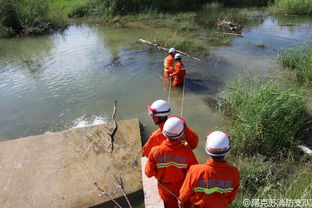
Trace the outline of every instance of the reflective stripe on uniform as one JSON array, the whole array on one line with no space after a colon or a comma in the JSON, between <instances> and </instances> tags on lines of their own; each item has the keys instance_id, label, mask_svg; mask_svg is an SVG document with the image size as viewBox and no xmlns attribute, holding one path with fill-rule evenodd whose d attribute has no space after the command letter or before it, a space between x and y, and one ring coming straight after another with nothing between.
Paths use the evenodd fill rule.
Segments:
<instances>
[{"instance_id":1,"label":"reflective stripe on uniform","mask_svg":"<svg viewBox=\"0 0 312 208\"><path fill-rule=\"evenodd\" d=\"M208 188L198 187L197 187L193 189L195 190L193 191L198 192L204 192L206 194L211 194L215 192L224 193L228 193L233 191L233 188L229 188L225 189L218 187Z\"/></svg>"},{"instance_id":2,"label":"reflective stripe on uniform","mask_svg":"<svg viewBox=\"0 0 312 208\"><path fill-rule=\"evenodd\" d=\"M164 163L160 163L156 164L157 168L163 168L171 166L174 166L178 168L187 168L187 164L175 163L177 162L169 161L171 162Z\"/></svg>"},{"instance_id":3,"label":"reflective stripe on uniform","mask_svg":"<svg viewBox=\"0 0 312 208\"><path fill-rule=\"evenodd\" d=\"M173 68L170 69L164 68L164 71L174 72Z\"/></svg>"}]
</instances>

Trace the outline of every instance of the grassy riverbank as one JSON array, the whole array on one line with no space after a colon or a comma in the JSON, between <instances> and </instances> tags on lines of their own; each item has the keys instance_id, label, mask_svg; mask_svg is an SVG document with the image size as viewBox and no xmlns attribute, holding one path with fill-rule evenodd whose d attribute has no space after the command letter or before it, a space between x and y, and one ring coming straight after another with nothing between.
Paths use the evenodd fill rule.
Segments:
<instances>
[{"instance_id":1,"label":"grassy riverbank","mask_svg":"<svg viewBox=\"0 0 312 208\"><path fill-rule=\"evenodd\" d=\"M304 124L307 113L305 107L308 90L304 88L295 86L292 82L286 80L281 76L276 74L265 79L257 80L244 78L231 85L225 100L225 109L229 117L228 130L232 136L232 142L233 148L231 156L227 159L239 168L241 175L241 189L238 197L231 207L241 207L244 199L310 199L312 196L312 184L308 182L312 176L311 170L312 166L312 157L305 154L296 146L302 143L302 138L296 137L297 133Z\"/></svg>"},{"instance_id":2,"label":"grassy riverbank","mask_svg":"<svg viewBox=\"0 0 312 208\"><path fill-rule=\"evenodd\" d=\"M308 0L275 0L275 1L270 8L270 12L278 14L297 15L312 15L312 1Z\"/></svg>"},{"instance_id":3,"label":"grassy riverbank","mask_svg":"<svg viewBox=\"0 0 312 208\"><path fill-rule=\"evenodd\" d=\"M223 101L221 107L228 116L228 130L232 137L232 153L228 160L233 164L239 167L241 174L241 189L238 197L230 207L242 207L243 201L247 199L275 199L279 200L292 199L312 199L312 185L309 181L311 180L312 156L304 154L297 146L302 143L308 136L307 132L302 131L309 117L309 113L306 108L307 99L311 91L310 87L306 87L311 80L306 78L310 72L311 68L311 47L306 44L282 49L277 60L282 66L290 68L295 70L285 73L280 71L266 78L258 79L247 77L240 78L236 82L229 84ZM298 83L294 82L296 79Z\"/></svg>"}]
</instances>

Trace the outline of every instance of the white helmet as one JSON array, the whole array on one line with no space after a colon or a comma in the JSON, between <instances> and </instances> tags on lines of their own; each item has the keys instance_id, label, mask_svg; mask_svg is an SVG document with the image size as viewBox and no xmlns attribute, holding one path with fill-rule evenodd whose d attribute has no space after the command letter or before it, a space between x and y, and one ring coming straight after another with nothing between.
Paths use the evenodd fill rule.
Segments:
<instances>
[{"instance_id":1,"label":"white helmet","mask_svg":"<svg viewBox=\"0 0 312 208\"><path fill-rule=\"evenodd\" d=\"M224 156L228 154L230 150L230 139L229 141L230 136L225 132L219 131L215 131L207 134L206 139L207 137L205 148L206 153L211 156Z\"/></svg>"},{"instance_id":2,"label":"white helmet","mask_svg":"<svg viewBox=\"0 0 312 208\"><path fill-rule=\"evenodd\" d=\"M170 48L169 51L169 53L175 53L176 51L176 49L174 48Z\"/></svg>"},{"instance_id":3,"label":"white helmet","mask_svg":"<svg viewBox=\"0 0 312 208\"><path fill-rule=\"evenodd\" d=\"M150 105L148 105L148 113L150 116L165 117L170 115L171 111L171 110L168 103L166 101L162 100L157 100Z\"/></svg>"},{"instance_id":4,"label":"white helmet","mask_svg":"<svg viewBox=\"0 0 312 208\"><path fill-rule=\"evenodd\" d=\"M174 58L175 59L181 59L182 57L180 53L177 53Z\"/></svg>"},{"instance_id":5,"label":"white helmet","mask_svg":"<svg viewBox=\"0 0 312 208\"><path fill-rule=\"evenodd\" d=\"M170 139L178 139L183 137L184 136L184 132L186 124L185 120L182 118L175 116L168 118L164 125L162 133L163 133L163 135Z\"/></svg>"}]
</instances>

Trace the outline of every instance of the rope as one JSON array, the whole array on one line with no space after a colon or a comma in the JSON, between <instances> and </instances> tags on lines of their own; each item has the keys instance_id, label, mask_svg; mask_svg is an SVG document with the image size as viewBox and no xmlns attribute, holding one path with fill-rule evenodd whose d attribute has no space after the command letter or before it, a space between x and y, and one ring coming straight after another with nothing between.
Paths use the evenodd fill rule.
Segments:
<instances>
[{"instance_id":1,"label":"rope","mask_svg":"<svg viewBox=\"0 0 312 208\"><path fill-rule=\"evenodd\" d=\"M163 188L169 193L176 198L177 201L179 201L179 199L177 195L172 192L172 191L167 188L162 184L161 183L158 179L158 184ZM189 202L191 205L195 207L195 205L193 203ZM179 208L183 208L183 204L182 206L179 206Z\"/></svg>"},{"instance_id":2,"label":"rope","mask_svg":"<svg viewBox=\"0 0 312 208\"><path fill-rule=\"evenodd\" d=\"M181 109L181 116L180 117L184 116L183 115L184 100L185 92L186 80L184 76L184 80L182 94Z\"/></svg>"},{"instance_id":3,"label":"rope","mask_svg":"<svg viewBox=\"0 0 312 208\"><path fill-rule=\"evenodd\" d=\"M163 185L162 185L160 181L158 181L158 184L163 188L169 193L176 198L177 201L179 201L179 198L176 196L178 195L176 195L171 191ZM183 206L181 207L180 205L179 208L183 208Z\"/></svg>"},{"instance_id":4,"label":"rope","mask_svg":"<svg viewBox=\"0 0 312 208\"><path fill-rule=\"evenodd\" d=\"M169 85L169 89L167 102L170 103L171 89L172 81L172 77L168 77L170 78Z\"/></svg>"}]
</instances>

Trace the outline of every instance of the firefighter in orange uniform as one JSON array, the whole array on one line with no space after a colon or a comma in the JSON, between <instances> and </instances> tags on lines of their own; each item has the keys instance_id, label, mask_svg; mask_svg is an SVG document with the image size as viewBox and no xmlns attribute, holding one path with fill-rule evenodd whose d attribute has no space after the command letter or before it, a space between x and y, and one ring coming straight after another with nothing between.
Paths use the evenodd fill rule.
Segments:
<instances>
[{"instance_id":1,"label":"firefighter in orange uniform","mask_svg":"<svg viewBox=\"0 0 312 208\"><path fill-rule=\"evenodd\" d=\"M191 166L198 163L196 158L194 154L190 148L180 143L179 139L183 138L185 127L185 122L182 118L178 117L170 117L165 123L163 129L163 134L166 136L167 140L163 141L161 145L152 148L150 155L149 153L148 161L145 168L145 174L149 177L155 176L158 181L158 192L160 196L163 200L166 208L178 208L178 199L180 187L181 187L185 178L187 172L190 167Z\"/></svg>"},{"instance_id":2,"label":"firefighter in orange uniform","mask_svg":"<svg viewBox=\"0 0 312 208\"><path fill-rule=\"evenodd\" d=\"M174 58L176 53L176 49L172 48L169 49L169 54L164 60L164 78L170 79L169 78L170 74L174 72Z\"/></svg>"},{"instance_id":3,"label":"firefighter in orange uniform","mask_svg":"<svg viewBox=\"0 0 312 208\"><path fill-rule=\"evenodd\" d=\"M152 148L152 147L160 145L167 138L162 134L163 126L164 124L171 112L169 105L166 101L162 100L157 100L148 106L148 111L154 122L159 128L150 135L149 139L145 145L143 147L142 152L147 158L148 156ZM191 128L186 125L183 138L180 141L184 144L188 145L191 149L195 149L197 147L199 138L198 137L198 136Z\"/></svg>"},{"instance_id":4,"label":"firefighter in orange uniform","mask_svg":"<svg viewBox=\"0 0 312 208\"><path fill-rule=\"evenodd\" d=\"M162 100L157 100L150 105L148 105L148 112L150 116L152 116L153 122L154 120L155 125L158 125L158 129L151 134L148 141L147 142L143 147L142 152L147 158L148 156L152 147L160 145L166 138L163 136L162 131L164 124L168 117L171 113L171 110L169 105L166 101Z\"/></svg>"},{"instance_id":5,"label":"firefighter in orange uniform","mask_svg":"<svg viewBox=\"0 0 312 208\"><path fill-rule=\"evenodd\" d=\"M186 72L184 68L184 64L182 62L182 58L181 54L177 53L174 58L176 62L174 71L171 75L170 73L170 77L174 77L174 81L173 81L172 85L175 86L183 85L186 74Z\"/></svg>"},{"instance_id":6,"label":"firefighter in orange uniform","mask_svg":"<svg viewBox=\"0 0 312 208\"><path fill-rule=\"evenodd\" d=\"M219 131L215 131L208 134L207 137L205 148L206 153L212 158L205 163L192 166L188 172L185 180L180 191L179 200L179 204L189 208L190 204L194 207L203 208L228 208L229 204L234 200L238 192L240 181L240 175L237 168L228 164L223 157L229 153L230 147L229 135L227 133Z\"/></svg>"}]
</instances>

